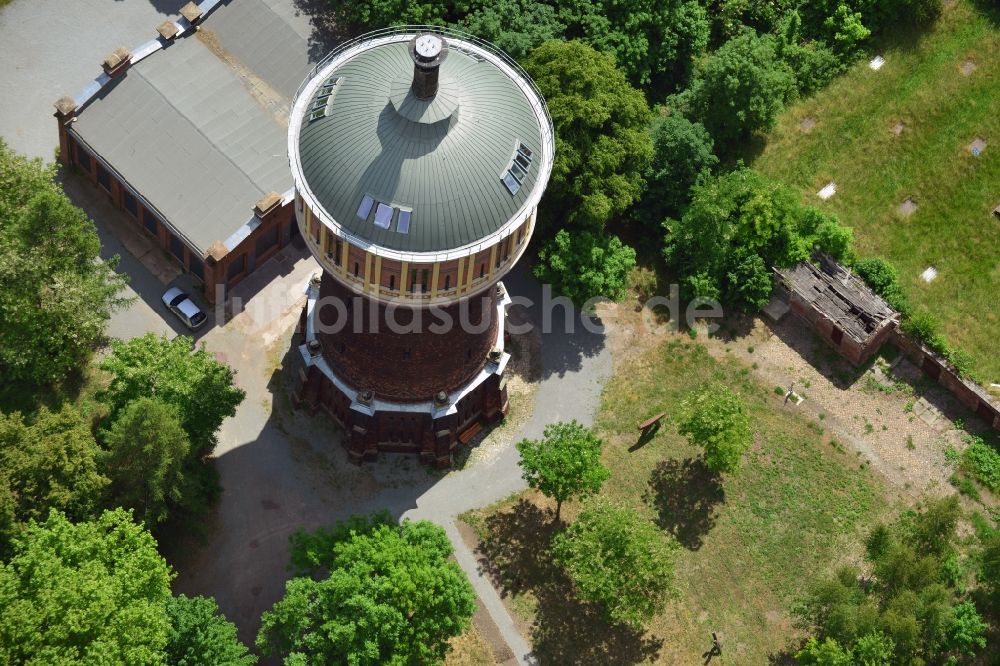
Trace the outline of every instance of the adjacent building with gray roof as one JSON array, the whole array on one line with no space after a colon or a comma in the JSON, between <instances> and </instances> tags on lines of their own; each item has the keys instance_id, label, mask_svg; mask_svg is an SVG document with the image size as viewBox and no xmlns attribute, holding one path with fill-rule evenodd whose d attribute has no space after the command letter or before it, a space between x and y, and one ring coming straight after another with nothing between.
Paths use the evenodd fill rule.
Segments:
<instances>
[{"instance_id":1,"label":"adjacent building with gray roof","mask_svg":"<svg viewBox=\"0 0 1000 666\"><path fill-rule=\"evenodd\" d=\"M286 155L286 139L290 107L299 81L311 65L307 26L263 0L236 0L226 3L209 0L198 5L188 4L178 19L159 27L160 36L131 50L119 48L104 64L104 72L74 98L63 98L57 105L63 162L75 164L186 268L206 284L206 297L214 301L217 286L233 286L290 240L295 228L290 204L292 182Z\"/></svg>"}]
</instances>

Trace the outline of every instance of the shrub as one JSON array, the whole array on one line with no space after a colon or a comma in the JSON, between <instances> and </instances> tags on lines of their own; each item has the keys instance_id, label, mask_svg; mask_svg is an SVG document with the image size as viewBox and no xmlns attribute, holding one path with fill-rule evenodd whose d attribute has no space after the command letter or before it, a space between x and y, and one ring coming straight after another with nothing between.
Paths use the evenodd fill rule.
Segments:
<instances>
[{"instance_id":1,"label":"shrub","mask_svg":"<svg viewBox=\"0 0 1000 666\"><path fill-rule=\"evenodd\" d=\"M881 258L875 257L859 260L854 263L853 268L875 293L882 297L892 308L904 315L910 313L910 306L899 284L897 269L891 263Z\"/></svg>"},{"instance_id":2,"label":"shrub","mask_svg":"<svg viewBox=\"0 0 1000 666\"><path fill-rule=\"evenodd\" d=\"M564 229L538 251L539 260L534 269L535 276L544 282L550 283L558 293L565 295L579 305L592 298L605 297L617 302L627 294L628 278L636 263L635 250L622 243L617 236L585 232L571 233Z\"/></svg>"},{"instance_id":3,"label":"shrub","mask_svg":"<svg viewBox=\"0 0 1000 666\"><path fill-rule=\"evenodd\" d=\"M676 112L654 122L652 130L653 156L651 163L645 174L646 187L638 215L649 225L660 224L663 219L681 214L689 203L691 187L704 183L719 162L713 151L714 146L711 136L701 123L692 122Z\"/></svg>"},{"instance_id":4,"label":"shrub","mask_svg":"<svg viewBox=\"0 0 1000 666\"><path fill-rule=\"evenodd\" d=\"M987 444L981 437L971 435L968 439L968 445L962 454L962 468L969 474L978 480L993 492L1000 490L1000 453L995 449Z\"/></svg>"}]
</instances>

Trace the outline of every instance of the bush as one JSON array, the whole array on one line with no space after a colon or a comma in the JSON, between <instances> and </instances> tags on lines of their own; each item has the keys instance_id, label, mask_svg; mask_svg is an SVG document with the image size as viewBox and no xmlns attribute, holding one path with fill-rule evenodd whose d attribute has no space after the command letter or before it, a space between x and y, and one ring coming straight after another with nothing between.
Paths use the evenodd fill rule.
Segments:
<instances>
[{"instance_id":1,"label":"bush","mask_svg":"<svg viewBox=\"0 0 1000 666\"><path fill-rule=\"evenodd\" d=\"M730 40L709 57L698 70L691 86L690 105L691 115L707 128L720 149L725 152L755 132L772 129L778 115L795 90L795 77L789 66L778 57L775 39L769 35L759 36L749 29Z\"/></svg>"},{"instance_id":2,"label":"bush","mask_svg":"<svg viewBox=\"0 0 1000 666\"><path fill-rule=\"evenodd\" d=\"M968 473L992 491L1000 491L1000 452L987 444L980 436L968 436L968 447L962 452L962 468Z\"/></svg>"},{"instance_id":3,"label":"bush","mask_svg":"<svg viewBox=\"0 0 1000 666\"><path fill-rule=\"evenodd\" d=\"M692 122L676 112L654 122L652 127L653 159L645 174L646 188L639 210L639 216L649 225L659 225L665 217L673 217L682 213L689 203L691 187L704 183L718 163L718 158L714 155L712 138L701 123Z\"/></svg>"},{"instance_id":4,"label":"bush","mask_svg":"<svg viewBox=\"0 0 1000 666\"><path fill-rule=\"evenodd\" d=\"M539 260L534 269L535 276L543 282L552 284L557 292L568 297L579 306L590 299L602 297L618 301L626 296L628 284L628 277L636 264L635 250L623 244L617 236L591 233L586 231L573 234L564 229L538 251Z\"/></svg>"},{"instance_id":5,"label":"bush","mask_svg":"<svg viewBox=\"0 0 1000 666\"><path fill-rule=\"evenodd\" d=\"M853 266L855 271L875 293L882 297L892 308L904 315L908 314L911 309L899 283L897 270L891 263L881 258L875 257L856 261Z\"/></svg>"}]
</instances>

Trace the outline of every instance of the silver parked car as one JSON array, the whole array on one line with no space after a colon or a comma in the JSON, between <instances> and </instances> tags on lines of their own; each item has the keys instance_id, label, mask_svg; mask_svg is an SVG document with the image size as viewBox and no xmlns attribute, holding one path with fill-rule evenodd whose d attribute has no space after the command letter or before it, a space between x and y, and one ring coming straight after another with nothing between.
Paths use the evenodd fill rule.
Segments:
<instances>
[{"instance_id":1,"label":"silver parked car","mask_svg":"<svg viewBox=\"0 0 1000 666\"><path fill-rule=\"evenodd\" d=\"M172 287L164 293L162 299L165 305L184 322L188 328L194 330L199 328L204 325L207 320L207 316L190 298L187 294L177 287Z\"/></svg>"}]
</instances>

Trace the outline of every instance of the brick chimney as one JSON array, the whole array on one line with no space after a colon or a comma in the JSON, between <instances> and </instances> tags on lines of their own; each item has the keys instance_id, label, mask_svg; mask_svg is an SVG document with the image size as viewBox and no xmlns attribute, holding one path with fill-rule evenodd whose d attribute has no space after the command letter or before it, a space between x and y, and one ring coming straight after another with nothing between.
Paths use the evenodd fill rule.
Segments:
<instances>
[{"instance_id":1,"label":"brick chimney","mask_svg":"<svg viewBox=\"0 0 1000 666\"><path fill-rule=\"evenodd\" d=\"M415 36L409 43L409 51L414 63L414 75L411 90L418 99L429 100L435 96L438 89L439 68L447 55L447 43L440 35L429 33L422 33Z\"/></svg>"}]
</instances>

